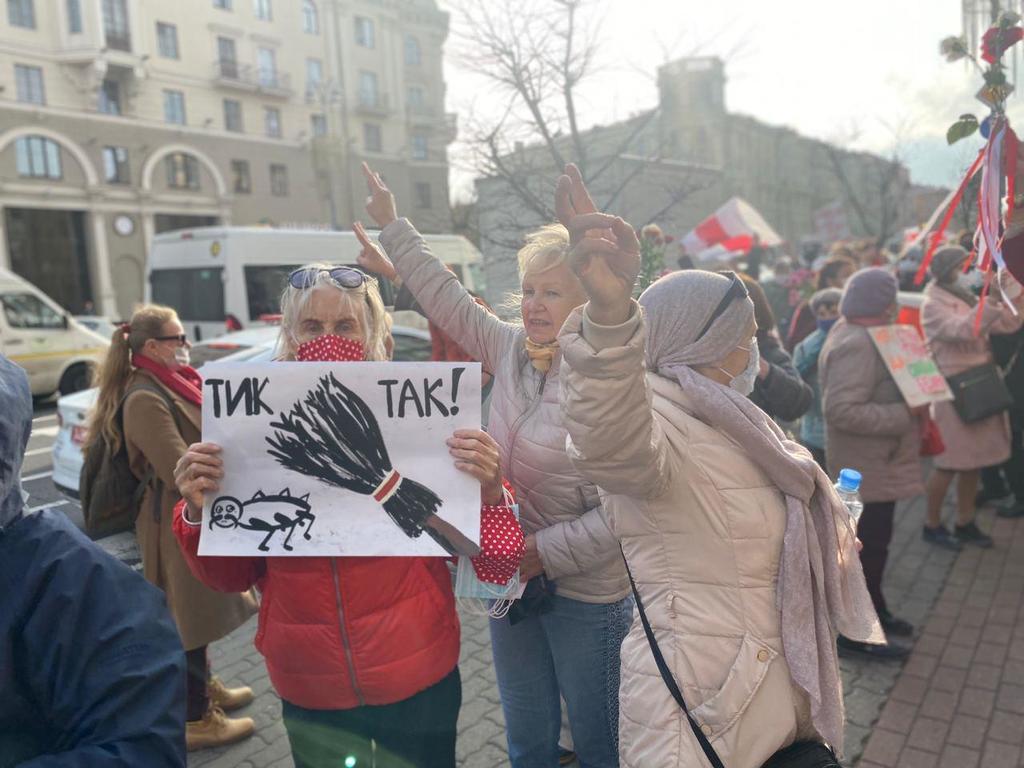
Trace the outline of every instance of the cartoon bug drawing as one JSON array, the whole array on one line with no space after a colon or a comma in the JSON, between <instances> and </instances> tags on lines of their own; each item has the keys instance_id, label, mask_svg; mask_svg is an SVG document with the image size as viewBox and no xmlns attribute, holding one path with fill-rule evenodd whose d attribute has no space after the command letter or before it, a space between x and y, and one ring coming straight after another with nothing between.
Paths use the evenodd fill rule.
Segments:
<instances>
[{"instance_id":1,"label":"cartoon bug drawing","mask_svg":"<svg viewBox=\"0 0 1024 768\"><path fill-rule=\"evenodd\" d=\"M277 494L269 495L257 490L252 498L244 502L230 496L217 497L212 504L209 525L211 531L214 527L225 529L240 528L244 530L256 531L267 534L257 548L265 552L269 551L268 544L276 532L286 533L282 546L285 551L294 551L290 541L297 528L303 528L303 539L311 540L310 530L315 519L308 502L309 493L297 498L286 488Z\"/></svg>"}]
</instances>

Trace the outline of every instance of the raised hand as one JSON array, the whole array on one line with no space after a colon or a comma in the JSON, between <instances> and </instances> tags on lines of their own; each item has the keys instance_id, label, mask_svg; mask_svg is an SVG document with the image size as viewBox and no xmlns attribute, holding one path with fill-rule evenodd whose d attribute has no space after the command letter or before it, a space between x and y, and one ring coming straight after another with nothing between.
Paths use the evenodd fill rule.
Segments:
<instances>
[{"instance_id":1,"label":"raised hand","mask_svg":"<svg viewBox=\"0 0 1024 768\"><path fill-rule=\"evenodd\" d=\"M397 218L395 198L385 184L379 173L373 172L365 161L361 167L366 180L369 193L366 204L367 213L382 229Z\"/></svg>"},{"instance_id":2,"label":"raised hand","mask_svg":"<svg viewBox=\"0 0 1024 768\"><path fill-rule=\"evenodd\" d=\"M357 262L363 269L381 275L394 283L397 279L397 271L392 262L378 245L372 241L360 222L356 221L352 226L353 231L362 247L361 251L357 258Z\"/></svg>"},{"instance_id":3,"label":"raised hand","mask_svg":"<svg viewBox=\"0 0 1024 768\"><path fill-rule=\"evenodd\" d=\"M198 522L201 516L205 493L216 493L219 489L219 480L224 477L223 462L220 457L221 447L213 443L201 442L190 445L185 453L177 463L174 470L175 483L178 491L187 502L186 517L192 522Z\"/></svg>"}]
</instances>

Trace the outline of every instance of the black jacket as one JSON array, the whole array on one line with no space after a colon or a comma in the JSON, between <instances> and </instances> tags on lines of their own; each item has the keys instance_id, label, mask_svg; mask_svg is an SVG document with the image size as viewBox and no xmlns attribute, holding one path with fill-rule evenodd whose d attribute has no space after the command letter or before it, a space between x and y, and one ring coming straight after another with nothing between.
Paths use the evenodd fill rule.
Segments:
<instances>
[{"instance_id":1,"label":"black jacket","mask_svg":"<svg viewBox=\"0 0 1024 768\"><path fill-rule=\"evenodd\" d=\"M186 762L184 735L185 662L181 644L161 592L87 539L61 513L45 511L18 517L0 528L0 768L184 768Z\"/></svg>"},{"instance_id":2,"label":"black jacket","mask_svg":"<svg viewBox=\"0 0 1024 768\"><path fill-rule=\"evenodd\" d=\"M1005 369L1007 365L1014 364L1006 371L1005 382L1013 398L1014 402L1010 410L1011 421L1014 429L1019 430L1024 430L1024 327L1014 333L1005 335L994 334L990 337L996 364Z\"/></svg>"},{"instance_id":3,"label":"black jacket","mask_svg":"<svg viewBox=\"0 0 1024 768\"><path fill-rule=\"evenodd\" d=\"M787 421L793 421L801 417L810 408L813 398L813 390L803 379L793 364L792 358L773 335L759 333L757 339L761 358L769 364L770 370L765 379L757 378L750 399L771 417Z\"/></svg>"}]
</instances>

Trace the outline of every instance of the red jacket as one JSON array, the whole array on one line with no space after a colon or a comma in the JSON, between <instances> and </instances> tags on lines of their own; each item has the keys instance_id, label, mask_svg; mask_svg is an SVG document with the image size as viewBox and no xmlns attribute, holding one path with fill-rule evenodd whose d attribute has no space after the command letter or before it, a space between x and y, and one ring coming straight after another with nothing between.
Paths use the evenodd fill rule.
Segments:
<instances>
[{"instance_id":1,"label":"red jacket","mask_svg":"<svg viewBox=\"0 0 1024 768\"><path fill-rule=\"evenodd\" d=\"M384 705L404 700L440 681L456 667L460 648L460 632L449 571L442 557L198 557L200 527L186 522L182 517L183 501L174 510L174 531L193 573L209 587L226 592L240 592L256 584L262 595L255 646L264 656L271 681L282 699L308 709L348 709L363 705Z\"/></svg>"}]
</instances>

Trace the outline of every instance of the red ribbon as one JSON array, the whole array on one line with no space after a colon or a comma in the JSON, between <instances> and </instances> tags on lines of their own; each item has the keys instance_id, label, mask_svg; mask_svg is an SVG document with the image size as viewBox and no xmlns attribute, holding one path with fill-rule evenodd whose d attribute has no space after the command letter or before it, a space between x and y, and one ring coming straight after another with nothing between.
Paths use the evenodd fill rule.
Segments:
<instances>
[{"instance_id":1,"label":"red ribbon","mask_svg":"<svg viewBox=\"0 0 1024 768\"><path fill-rule=\"evenodd\" d=\"M967 172L945 213L938 228L931 234L928 248L915 277L915 284L919 285L923 283L926 273L934 254L937 250L970 181L977 172L984 156L984 150L982 150L977 157Z\"/></svg>"}]
</instances>

